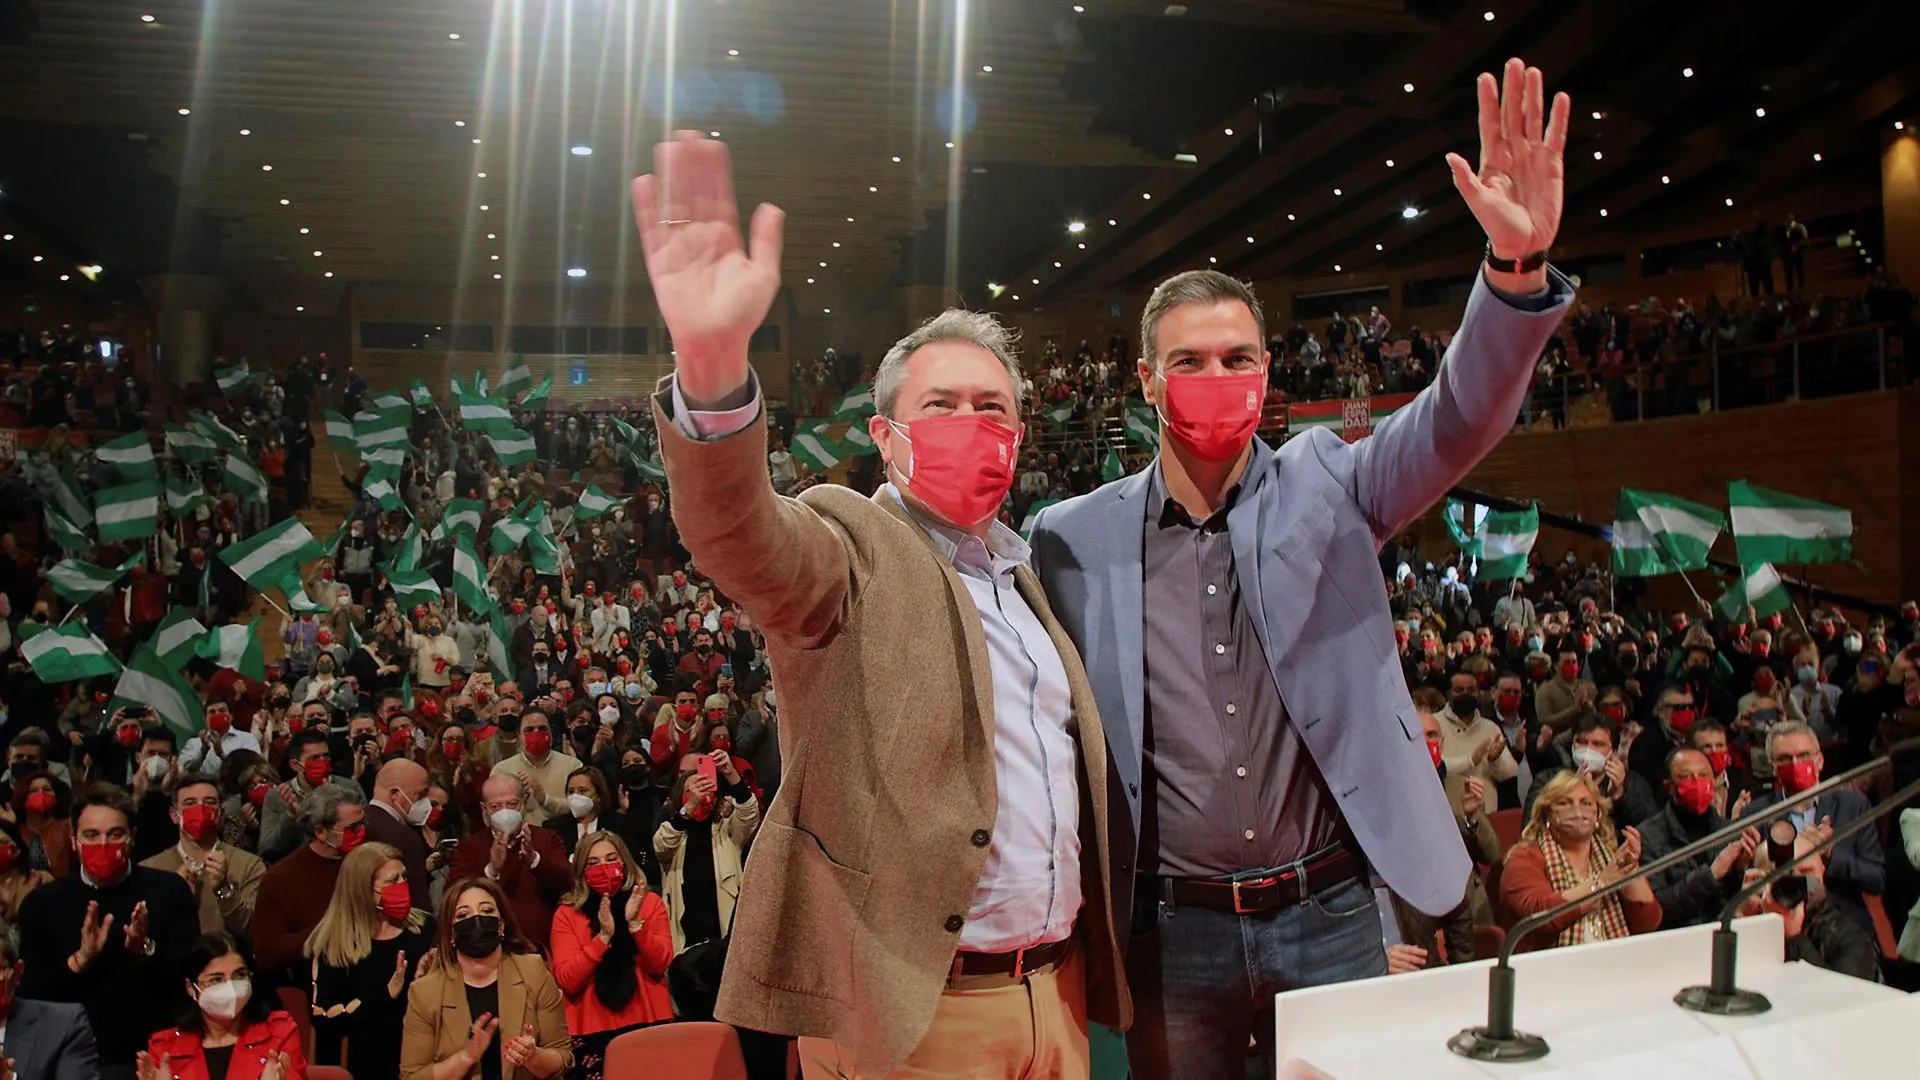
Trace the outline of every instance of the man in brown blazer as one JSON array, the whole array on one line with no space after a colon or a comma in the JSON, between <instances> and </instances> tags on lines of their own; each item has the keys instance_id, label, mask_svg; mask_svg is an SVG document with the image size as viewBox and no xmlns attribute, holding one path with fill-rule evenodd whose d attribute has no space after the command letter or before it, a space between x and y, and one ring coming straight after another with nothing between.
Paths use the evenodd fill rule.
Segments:
<instances>
[{"instance_id":1,"label":"man in brown blazer","mask_svg":"<svg viewBox=\"0 0 1920 1080\"><path fill-rule=\"evenodd\" d=\"M751 256L742 247L727 148L692 132L656 148L656 173L634 181L635 210L655 296L676 345L676 372L654 399L674 519L698 565L765 630L781 703L782 784L748 859L717 1016L746 1028L798 1035L804 1074L820 1077L1086 1076L1088 1019L1123 1029L1130 1021L1107 852L1107 751L1086 674L1028 567L1026 544L995 520L1018 458L1021 407L1011 335L990 317L949 310L890 350L876 378L877 415L867 422L891 481L870 500L838 485L817 485L797 500L776 496L768 476L766 420L746 346L777 292L783 213L765 204L753 215Z\"/></svg>"},{"instance_id":2,"label":"man in brown blazer","mask_svg":"<svg viewBox=\"0 0 1920 1080\"><path fill-rule=\"evenodd\" d=\"M260 888L267 869L263 861L255 855L218 839L221 810L219 787L211 777L196 774L179 777L173 785L171 819L179 828L178 843L142 861L141 865L180 875L196 896L201 932L225 931L247 941Z\"/></svg>"}]
</instances>

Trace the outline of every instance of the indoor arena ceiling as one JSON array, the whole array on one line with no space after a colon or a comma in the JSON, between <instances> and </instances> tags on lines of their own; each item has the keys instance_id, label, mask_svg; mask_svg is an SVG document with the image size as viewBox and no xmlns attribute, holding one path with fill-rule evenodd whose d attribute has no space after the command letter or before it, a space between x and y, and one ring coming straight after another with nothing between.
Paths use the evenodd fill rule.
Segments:
<instances>
[{"instance_id":1,"label":"indoor arena ceiling","mask_svg":"<svg viewBox=\"0 0 1920 1080\"><path fill-rule=\"evenodd\" d=\"M775 201L788 210L785 281L882 292L888 285L952 282L976 304L996 281L1031 304L1071 293L1116 295L1208 259L1241 276L1314 275L1420 261L1475 245L1440 158L1472 144L1472 75L1522 54L1577 98L1566 237L1609 228L1659 228L1724 209L1724 199L1818 183L1877 183L1878 129L1920 109L1920 67L1910 48L1918 4L1782 0L1476 0L1200 0L1182 5L1136 0L15 0L0 3L0 218L66 253L38 270L0 243L0 267L25 279L83 259L128 277L170 268L227 275L269 308L326 302L360 281L483 288L565 288L568 273L644 288L623 188L669 125L720 132L733 149L742 202Z\"/></svg>"}]
</instances>

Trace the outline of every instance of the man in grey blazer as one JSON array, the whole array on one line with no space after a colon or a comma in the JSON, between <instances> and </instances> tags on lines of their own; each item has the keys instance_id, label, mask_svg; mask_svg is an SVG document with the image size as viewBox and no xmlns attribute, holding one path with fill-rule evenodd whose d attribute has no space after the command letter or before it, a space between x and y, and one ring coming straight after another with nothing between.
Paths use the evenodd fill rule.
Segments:
<instances>
[{"instance_id":1,"label":"man in grey blazer","mask_svg":"<svg viewBox=\"0 0 1920 1080\"><path fill-rule=\"evenodd\" d=\"M1160 416L1160 453L1149 469L1043 511L1033 529L1034 565L1094 684L1116 782L1130 812L1112 814L1115 912L1133 911L1128 969L1137 1007L1128 1050L1135 1077L1217 1080L1244 1076L1249 1038L1270 1045L1275 992L1386 973L1372 874L1424 912L1445 913L1462 899L1470 867L1401 674L1377 551L1460 479L1511 429L1538 356L1572 297L1571 284L1544 264L1560 220L1568 99L1561 93L1547 118L1540 71L1511 60L1503 91L1491 74L1479 78L1481 167L1447 155L1457 186L1490 240L1485 264L1436 382L1357 444L1317 429L1275 451L1255 438L1269 362L1258 302L1247 285L1209 270L1180 274L1158 286L1143 312L1138 377Z\"/></svg>"},{"instance_id":2,"label":"man in grey blazer","mask_svg":"<svg viewBox=\"0 0 1920 1080\"><path fill-rule=\"evenodd\" d=\"M79 1004L26 1000L15 997L25 967L20 959L17 934L11 925L0 920L0 1057L5 1059L5 1080L97 1080L100 1074L96 1043L83 1006Z\"/></svg>"}]
</instances>

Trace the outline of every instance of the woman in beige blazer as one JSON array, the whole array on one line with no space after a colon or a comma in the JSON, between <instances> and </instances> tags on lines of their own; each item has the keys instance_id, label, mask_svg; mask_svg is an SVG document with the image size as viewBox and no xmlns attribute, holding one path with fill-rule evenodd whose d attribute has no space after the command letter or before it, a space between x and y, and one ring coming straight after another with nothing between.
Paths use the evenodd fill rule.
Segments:
<instances>
[{"instance_id":1,"label":"woman in beige blazer","mask_svg":"<svg viewBox=\"0 0 1920 1080\"><path fill-rule=\"evenodd\" d=\"M562 995L544 961L521 934L503 895L492 881L475 876L448 887L440 911L436 969L413 982L403 1033L401 1080L479 1080L484 1074L506 1080L547 1080L571 1068L572 1057Z\"/></svg>"}]
</instances>

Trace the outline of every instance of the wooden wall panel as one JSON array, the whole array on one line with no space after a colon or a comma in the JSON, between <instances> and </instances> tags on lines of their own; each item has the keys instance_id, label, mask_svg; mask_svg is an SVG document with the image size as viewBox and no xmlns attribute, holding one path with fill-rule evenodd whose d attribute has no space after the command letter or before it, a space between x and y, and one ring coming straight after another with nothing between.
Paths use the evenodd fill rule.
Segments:
<instances>
[{"instance_id":1,"label":"wooden wall panel","mask_svg":"<svg viewBox=\"0 0 1920 1080\"><path fill-rule=\"evenodd\" d=\"M1920 461L1920 439L1909 422L1920 413L1920 389L1907 389L1622 425L1509 435L1471 474L1463 486L1495 495L1537 500L1544 509L1598 523L1611 523L1618 490L1628 486L1674 494L1726 510L1726 483L1738 479L1848 508L1855 515L1855 557L1865 567L1831 565L1806 568L1805 578L1815 584L1891 605L1920 587L1920 563L1903 543L1910 527L1920 527L1915 494L1902 477ZM1572 540L1570 533L1544 527L1536 551L1555 558L1572 546L1583 560L1607 558L1604 544ZM1424 516L1416 529L1428 558L1451 549L1437 508ZM1694 586L1710 601L1723 587L1705 574L1693 574ZM1735 548L1729 535L1714 548L1714 556L1733 560ZM1664 590L1686 595L1677 580L1654 579ZM1782 572L1799 576L1801 567L1786 566Z\"/></svg>"}]
</instances>

